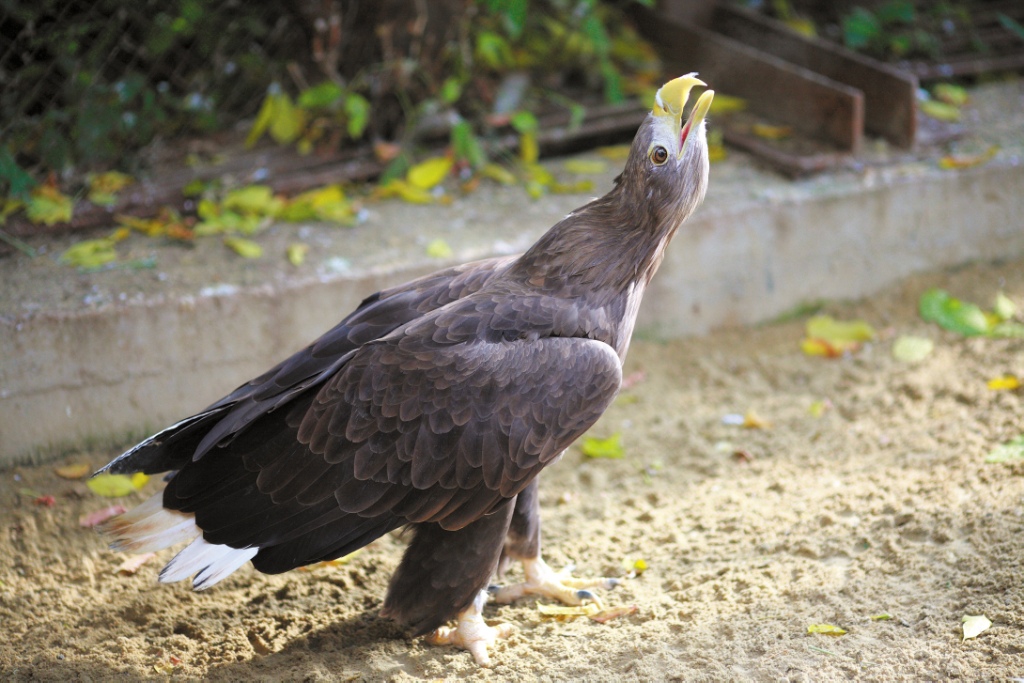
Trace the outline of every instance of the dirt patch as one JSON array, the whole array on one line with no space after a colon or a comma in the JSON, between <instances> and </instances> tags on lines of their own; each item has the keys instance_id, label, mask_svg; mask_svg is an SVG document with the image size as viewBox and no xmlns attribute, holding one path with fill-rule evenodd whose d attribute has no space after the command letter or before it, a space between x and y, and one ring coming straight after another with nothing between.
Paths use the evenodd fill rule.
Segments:
<instances>
[{"instance_id":1,"label":"dirt patch","mask_svg":"<svg viewBox=\"0 0 1024 683\"><path fill-rule=\"evenodd\" d=\"M542 477L546 557L555 566L574 560L581 575L622 575L624 558L645 559L649 569L606 596L611 605L637 604L637 612L602 625L584 618L561 623L540 615L536 598L487 609L486 618L515 624L516 634L496 648L494 670L478 670L467 653L405 640L393 626L375 616L404 543L389 535L343 565L265 577L247 567L206 593L192 593L185 584L158 585L154 578L168 551L130 577L114 574L123 557L108 551L96 533L78 527L78 515L109 505L78 482L61 481L48 466L0 472L0 620L4 624L0 676L6 680L49 679L75 680L176 675L224 680L399 680L467 677L476 680L785 680L1000 679L1024 673L1024 466L984 464L989 449L1024 432L1024 394L989 390L984 380L1009 372L1024 376L1024 340L961 339L920 321L914 306L922 290L935 285L986 306L1000 288L1024 310L1024 261L917 277L866 302L827 306L834 316L867 318L887 336L852 357L825 361L800 354L801 320L664 344L636 340L626 373L644 371L645 379L623 394L594 431L599 437L621 431L627 454L623 460L586 460L575 447ZM935 353L917 365L902 364L890 356L893 335L911 333L935 339ZM722 415L749 410L772 422L770 429L751 430L722 423ZM961 642L961 616L984 613L994 625L975 640ZM806 633L813 623L835 623L849 632L838 638ZM69 458L98 466L114 453L91 452ZM54 508L36 505L25 489L56 497ZM832 406L817 418L808 407L826 399Z\"/></svg>"}]
</instances>

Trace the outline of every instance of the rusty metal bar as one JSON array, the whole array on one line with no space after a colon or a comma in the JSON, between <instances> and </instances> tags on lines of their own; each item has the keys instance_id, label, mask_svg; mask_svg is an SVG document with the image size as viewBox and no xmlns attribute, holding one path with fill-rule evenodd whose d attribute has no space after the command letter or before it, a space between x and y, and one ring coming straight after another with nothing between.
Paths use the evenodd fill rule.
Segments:
<instances>
[{"instance_id":1,"label":"rusty metal bar","mask_svg":"<svg viewBox=\"0 0 1024 683\"><path fill-rule=\"evenodd\" d=\"M701 27L672 20L639 6L633 12L638 27L656 46L670 65L700 72L701 77L720 91L746 99L752 111L790 126L796 131L808 136L829 142L845 152L857 152L862 144L864 113L863 95L860 91Z\"/></svg>"},{"instance_id":2,"label":"rusty metal bar","mask_svg":"<svg viewBox=\"0 0 1024 683\"><path fill-rule=\"evenodd\" d=\"M713 14L711 28L746 45L768 52L791 63L814 71L833 80L864 92L864 124L867 130L885 138L897 146L908 148L913 146L916 132L916 96L918 85L916 77L870 58L857 54L824 40L802 36L787 28L782 23L751 11L720 3Z\"/></svg>"}]
</instances>

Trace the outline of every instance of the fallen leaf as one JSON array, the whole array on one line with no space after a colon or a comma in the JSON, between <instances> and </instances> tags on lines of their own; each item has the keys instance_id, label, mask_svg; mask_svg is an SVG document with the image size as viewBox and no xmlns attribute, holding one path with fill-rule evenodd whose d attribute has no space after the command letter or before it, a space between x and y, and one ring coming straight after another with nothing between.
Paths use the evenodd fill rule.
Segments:
<instances>
[{"instance_id":1,"label":"fallen leaf","mask_svg":"<svg viewBox=\"0 0 1024 683\"><path fill-rule=\"evenodd\" d=\"M716 116L743 111L747 108L747 102L745 99L716 92L709 111L709 116Z\"/></svg>"},{"instance_id":2,"label":"fallen leaf","mask_svg":"<svg viewBox=\"0 0 1024 683\"><path fill-rule=\"evenodd\" d=\"M155 553L150 552L136 555L132 555L126 558L115 570L115 574L131 575L136 573L140 567L155 557Z\"/></svg>"},{"instance_id":3,"label":"fallen leaf","mask_svg":"<svg viewBox=\"0 0 1024 683\"><path fill-rule=\"evenodd\" d=\"M288 245L286 252L288 260L292 265L297 267L302 265L309 250L309 245L302 243L293 243Z\"/></svg>"},{"instance_id":4,"label":"fallen leaf","mask_svg":"<svg viewBox=\"0 0 1024 683\"><path fill-rule=\"evenodd\" d=\"M934 348L934 343L931 339L915 336L905 335L899 337L894 341L892 349L892 356L899 361L909 363L917 363L928 357L932 352Z\"/></svg>"},{"instance_id":5,"label":"fallen leaf","mask_svg":"<svg viewBox=\"0 0 1024 683\"><path fill-rule=\"evenodd\" d=\"M626 145L614 145L597 148L596 152L601 156L608 160L618 162L626 160L629 156L630 150L630 146ZM716 95L716 99L721 96L720 95Z\"/></svg>"},{"instance_id":6,"label":"fallen leaf","mask_svg":"<svg viewBox=\"0 0 1024 683\"><path fill-rule=\"evenodd\" d=\"M256 259L262 257L263 253L263 249L261 245L251 240L234 236L227 236L223 240L224 244L241 256L248 259Z\"/></svg>"},{"instance_id":7,"label":"fallen leaf","mask_svg":"<svg viewBox=\"0 0 1024 683\"><path fill-rule=\"evenodd\" d=\"M402 150L401 146L392 142L378 141L373 144L373 148L374 154L378 161L385 163L389 162L398 157Z\"/></svg>"},{"instance_id":8,"label":"fallen leaf","mask_svg":"<svg viewBox=\"0 0 1024 683\"><path fill-rule=\"evenodd\" d=\"M793 129L789 126L773 125L762 123L755 123L752 127L752 131L754 135L763 139L775 141L786 139L792 136Z\"/></svg>"},{"instance_id":9,"label":"fallen leaf","mask_svg":"<svg viewBox=\"0 0 1024 683\"><path fill-rule=\"evenodd\" d=\"M342 188L338 185L331 185L308 191L295 196L283 206L276 216L282 220L293 222L299 222L316 220L334 222L342 224L352 224L355 219L355 213Z\"/></svg>"},{"instance_id":10,"label":"fallen leaf","mask_svg":"<svg viewBox=\"0 0 1024 683\"><path fill-rule=\"evenodd\" d=\"M111 518L124 513L128 510L124 505L115 505L93 512L84 514L79 517L79 525L84 528L91 528L103 523Z\"/></svg>"},{"instance_id":11,"label":"fallen leaf","mask_svg":"<svg viewBox=\"0 0 1024 683\"><path fill-rule=\"evenodd\" d=\"M103 206L113 205L116 201L116 193L135 182L133 176L114 171L87 176L88 188L88 198L92 203Z\"/></svg>"},{"instance_id":12,"label":"fallen leaf","mask_svg":"<svg viewBox=\"0 0 1024 683\"><path fill-rule=\"evenodd\" d=\"M404 179L393 179L375 189L374 196L378 198L389 198L396 197L411 203L424 204L429 204L434 202L434 197L429 191L412 185Z\"/></svg>"},{"instance_id":13,"label":"fallen leaf","mask_svg":"<svg viewBox=\"0 0 1024 683\"><path fill-rule=\"evenodd\" d=\"M951 297L945 290L932 288L923 293L919 302L919 312L924 321L933 322L946 329L967 336L974 336L986 334L990 331L991 323L984 313L977 305Z\"/></svg>"},{"instance_id":14,"label":"fallen leaf","mask_svg":"<svg viewBox=\"0 0 1024 683\"><path fill-rule=\"evenodd\" d=\"M857 350L863 342L873 340L876 335L874 328L863 320L843 321L838 321L829 316L819 315L809 319L806 325L806 337L801 343L801 347L805 354L814 356L837 357L849 352Z\"/></svg>"},{"instance_id":15,"label":"fallen leaf","mask_svg":"<svg viewBox=\"0 0 1024 683\"><path fill-rule=\"evenodd\" d=\"M78 463L67 465L54 468L54 472L60 477L66 479L79 479L90 473L91 467L88 463Z\"/></svg>"},{"instance_id":16,"label":"fallen leaf","mask_svg":"<svg viewBox=\"0 0 1024 683\"><path fill-rule=\"evenodd\" d=\"M514 185L517 181L515 175L507 169L495 163L486 163L479 169L479 173L483 176L504 185Z\"/></svg>"},{"instance_id":17,"label":"fallen leaf","mask_svg":"<svg viewBox=\"0 0 1024 683\"><path fill-rule=\"evenodd\" d=\"M988 388L995 391L1014 391L1022 386L1020 379L1014 375L1004 375L1002 376L996 377L987 381Z\"/></svg>"},{"instance_id":18,"label":"fallen leaf","mask_svg":"<svg viewBox=\"0 0 1024 683\"><path fill-rule=\"evenodd\" d=\"M967 90L961 86L949 83L939 83L934 86L932 90L932 95L937 99L948 104L958 107L962 106L967 103L969 99L969 95Z\"/></svg>"},{"instance_id":19,"label":"fallen leaf","mask_svg":"<svg viewBox=\"0 0 1024 683\"><path fill-rule=\"evenodd\" d=\"M985 458L985 463L1011 463L1024 460L1024 435L1015 438L1004 444L1002 444L993 449Z\"/></svg>"},{"instance_id":20,"label":"fallen leaf","mask_svg":"<svg viewBox=\"0 0 1024 683\"><path fill-rule=\"evenodd\" d=\"M58 259L62 263L84 269L90 269L98 267L116 260L117 254L114 248L114 241L108 238L86 240L77 243L68 248Z\"/></svg>"},{"instance_id":21,"label":"fallen leaf","mask_svg":"<svg viewBox=\"0 0 1024 683\"><path fill-rule=\"evenodd\" d=\"M744 415L742 425L743 428L750 429L768 429L772 426L771 422L762 418L753 410L748 410Z\"/></svg>"},{"instance_id":22,"label":"fallen leaf","mask_svg":"<svg viewBox=\"0 0 1024 683\"><path fill-rule=\"evenodd\" d=\"M872 615L869 618L873 621L886 621L894 619L890 614L886 613L880 613L882 614Z\"/></svg>"},{"instance_id":23,"label":"fallen leaf","mask_svg":"<svg viewBox=\"0 0 1024 683\"><path fill-rule=\"evenodd\" d=\"M632 571L638 576L645 572L648 568L648 564L643 558L638 559L632 563Z\"/></svg>"},{"instance_id":24,"label":"fallen leaf","mask_svg":"<svg viewBox=\"0 0 1024 683\"><path fill-rule=\"evenodd\" d=\"M26 209L26 214L30 221L47 225L53 225L59 223L71 221L73 210L73 200L60 192L55 185L47 183L38 186L31 193Z\"/></svg>"},{"instance_id":25,"label":"fallen leaf","mask_svg":"<svg viewBox=\"0 0 1024 683\"><path fill-rule=\"evenodd\" d=\"M621 444L621 433L617 432L605 439L601 439L593 437L584 436L581 446L582 455L592 458L622 459L625 454L624 448Z\"/></svg>"},{"instance_id":26,"label":"fallen leaf","mask_svg":"<svg viewBox=\"0 0 1024 683\"><path fill-rule=\"evenodd\" d=\"M848 632L845 629L831 624L812 624L808 626L807 632L813 634L815 633L837 637L844 635Z\"/></svg>"},{"instance_id":27,"label":"fallen leaf","mask_svg":"<svg viewBox=\"0 0 1024 683\"><path fill-rule=\"evenodd\" d=\"M996 294L993 305L993 312L1002 322L1013 318L1016 314L1016 306L1012 300L1001 291Z\"/></svg>"},{"instance_id":28,"label":"fallen leaf","mask_svg":"<svg viewBox=\"0 0 1024 683\"><path fill-rule=\"evenodd\" d=\"M585 175L590 174L600 174L607 171L608 165L604 161L588 159L574 159L564 162L563 167L569 173Z\"/></svg>"},{"instance_id":29,"label":"fallen leaf","mask_svg":"<svg viewBox=\"0 0 1024 683\"><path fill-rule=\"evenodd\" d=\"M945 122L955 122L959 121L961 117L960 108L937 100L928 100L920 101L920 110L929 117Z\"/></svg>"},{"instance_id":30,"label":"fallen leaf","mask_svg":"<svg viewBox=\"0 0 1024 683\"><path fill-rule=\"evenodd\" d=\"M999 150L998 146L992 145L984 152L976 154L946 155L939 159L938 166L943 170L966 169L984 164L993 158Z\"/></svg>"},{"instance_id":31,"label":"fallen leaf","mask_svg":"<svg viewBox=\"0 0 1024 683\"><path fill-rule=\"evenodd\" d=\"M535 131L531 131L520 134L520 159L525 163L529 164L536 163L539 158L539 144L537 140L537 136Z\"/></svg>"},{"instance_id":32,"label":"fallen leaf","mask_svg":"<svg viewBox=\"0 0 1024 683\"><path fill-rule=\"evenodd\" d=\"M264 217L273 217L283 208L284 202L281 198L275 197L271 187L263 185L251 185L229 191L224 197L221 205L224 210L231 211L244 215L252 215Z\"/></svg>"},{"instance_id":33,"label":"fallen leaf","mask_svg":"<svg viewBox=\"0 0 1024 683\"><path fill-rule=\"evenodd\" d=\"M590 616L598 614L601 611L597 604L591 603L576 606L539 603L538 610L542 615L555 617L561 620L571 619L580 616Z\"/></svg>"},{"instance_id":34,"label":"fallen leaf","mask_svg":"<svg viewBox=\"0 0 1024 683\"><path fill-rule=\"evenodd\" d=\"M962 641L975 638L992 626L992 622L984 615L964 615L962 618L963 637Z\"/></svg>"},{"instance_id":35,"label":"fallen leaf","mask_svg":"<svg viewBox=\"0 0 1024 683\"><path fill-rule=\"evenodd\" d=\"M808 411L812 417L819 418L823 416L825 412L831 408L832 404L830 400L825 399L823 400L816 400L809 406Z\"/></svg>"},{"instance_id":36,"label":"fallen leaf","mask_svg":"<svg viewBox=\"0 0 1024 683\"><path fill-rule=\"evenodd\" d=\"M424 190L430 190L442 182L449 174L453 165L453 160L448 157L433 157L411 167L406 175L406 180L411 186Z\"/></svg>"},{"instance_id":37,"label":"fallen leaf","mask_svg":"<svg viewBox=\"0 0 1024 683\"><path fill-rule=\"evenodd\" d=\"M121 497L126 496L140 489L148 480L149 476L141 473L137 473L132 475L103 473L95 476L86 481L87 487L95 493L105 497Z\"/></svg>"},{"instance_id":38,"label":"fallen leaf","mask_svg":"<svg viewBox=\"0 0 1024 683\"><path fill-rule=\"evenodd\" d=\"M590 619L599 623L605 623L617 618L635 613L639 610L637 605L625 605L623 606L609 607L595 613L587 614Z\"/></svg>"},{"instance_id":39,"label":"fallen leaf","mask_svg":"<svg viewBox=\"0 0 1024 683\"><path fill-rule=\"evenodd\" d=\"M445 259L452 258L454 254L452 249L444 239L436 238L429 242L426 248L426 254L432 258Z\"/></svg>"}]
</instances>

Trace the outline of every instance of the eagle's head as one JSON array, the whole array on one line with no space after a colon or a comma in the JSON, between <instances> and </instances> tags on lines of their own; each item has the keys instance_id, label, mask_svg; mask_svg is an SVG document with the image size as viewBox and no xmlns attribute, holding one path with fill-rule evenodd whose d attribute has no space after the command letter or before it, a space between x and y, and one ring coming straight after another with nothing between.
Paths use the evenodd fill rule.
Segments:
<instances>
[{"instance_id":1,"label":"eagle's head","mask_svg":"<svg viewBox=\"0 0 1024 683\"><path fill-rule=\"evenodd\" d=\"M683 111L693 87L706 85L691 73L668 82L657 91L653 108L641 126L635 138L621 180L630 202L638 209L643 208L655 225L670 227L670 233L696 209L703 199L707 187L709 163L705 129L705 119L714 95L712 90L705 91L693 106L688 119L683 120Z\"/></svg>"}]
</instances>

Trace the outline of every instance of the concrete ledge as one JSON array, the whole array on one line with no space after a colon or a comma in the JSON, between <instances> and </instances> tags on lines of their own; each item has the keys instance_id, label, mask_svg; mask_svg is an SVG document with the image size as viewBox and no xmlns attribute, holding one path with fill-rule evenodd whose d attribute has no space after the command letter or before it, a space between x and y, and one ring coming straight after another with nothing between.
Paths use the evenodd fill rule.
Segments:
<instances>
[{"instance_id":1,"label":"concrete ledge","mask_svg":"<svg viewBox=\"0 0 1024 683\"><path fill-rule=\"evenodd\" d=\"M153 273L81 275L45 259L16 256L0 261L0 281L20 284L0 296L0 467L47 458L71 448L126 442L194 412L316 338L373 291L446 265L425 255L425 241L442 236L455 249L454 262L522 250L552 224L589 197L555 196L531 203L520 188L486 187L448 207L419 207L393 202L371 205L368 222L347 232L321 226L277 227L259 238L279 247L297 237L318 243L319 263L297 273L279 257L258 268L214 249L160 252L160 277L178 285L154 288ZM737 154L714 168L707 202L676 237L644 303L638 331L657 336L700 334L721 326L757 323L811 300L861 297L913 272L1024 254L1024 135L1019 116L1013 126L986 126L1002 149L994 161L982 167L955 172L938 170L933 155L792 183L760 169L748 158ZM608 190L617 168L595 178L596 194ZM1017 82L1008 89L1011 103L1024 101L1024 88Z\"/></svg>"}]
</instances>

